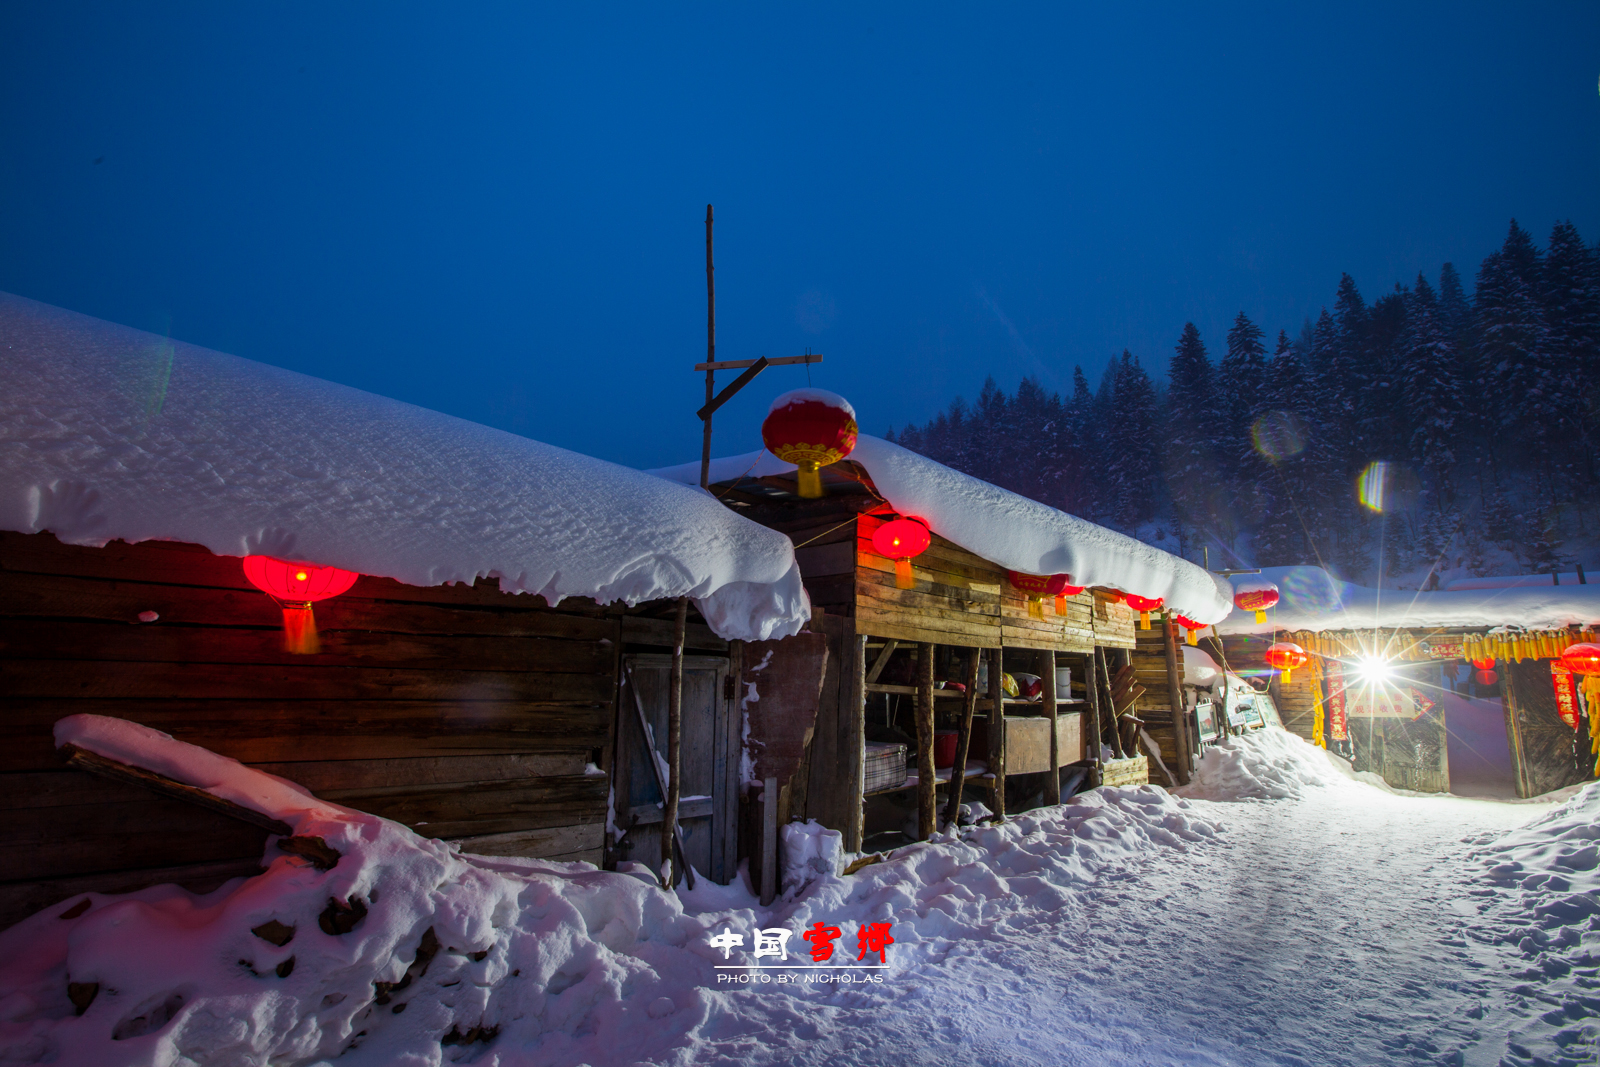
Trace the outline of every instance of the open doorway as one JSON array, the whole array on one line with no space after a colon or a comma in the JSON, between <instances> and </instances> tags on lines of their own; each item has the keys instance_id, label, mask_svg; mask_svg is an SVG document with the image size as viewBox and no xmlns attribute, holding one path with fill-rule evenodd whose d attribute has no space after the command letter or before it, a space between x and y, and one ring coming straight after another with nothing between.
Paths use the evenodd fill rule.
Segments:
<instances>
[{"instance_id":1,"label":"open doorway","mask_svg":"<svg viewBox=\"0 0 1600 1067\"><path fill-rule=\"evenodd\" d=\"M1505 721L1505 706L1499 697L1475 698L1458 695L1445 690L1433 697L1445 710L1450 789L1453 795L1509 799L1517 796Z\"/></svg>"}]
</instances>

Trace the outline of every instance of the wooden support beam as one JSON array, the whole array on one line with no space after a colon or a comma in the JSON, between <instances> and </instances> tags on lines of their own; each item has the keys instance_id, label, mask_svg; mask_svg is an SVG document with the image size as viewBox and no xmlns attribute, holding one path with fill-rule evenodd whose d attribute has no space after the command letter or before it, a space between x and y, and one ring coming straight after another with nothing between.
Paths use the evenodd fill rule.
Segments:
<instances>
[{"instance_id":1,"label":"wooden support beam","mask_svg":"<svg viewBox=\"0 0 1600 1067\"><path fill-rule=\"evenodd\" d=\"M1090 751L1088 757L1092 762L1090 787L1099 786L1101 774L1103 740L1099 677L1097 649L1091 649L1085 658L1087 665L1085 683L1086 695L1089 703L1090 719L1088 734Z\"/></svg>"},{"instance_id":2,"label":"wooden support beam","mask_svg":"<svg viewBox=\"0 0 1600 1067\"><path fill-rule=\"evenodd\" d=\"M760 898L762 906L769 906L775 898L777 892L779 783L777 777L768 777L763 782L761 819L762 831L761 837L762 859Z\"/></svg>"},{"instance_id":3,"label":"wooden support beam","mask_svg":"<svg viewBox=\"0 0 1600 1067\"><path fill-rule=\"evenodd\" d=\"M117 761L69 743L61 746L59 750L67 765L107 779L127 783L198 806L266 830L270 833L287 837L293 834L292 828L282 820L149 770Z\"/></svg>"},{"instance_id":4,"label":"wooden support beam","mask_svg":"<svg viewBox=\"0 0 1600 1067\"><path fill-rule=\"evenodd\" d=\"M930 643L918 643L918 677L916 709L916 733L918 744L918 838L927 841L937 830L936 790L937 786L934 756L934 645Z\"/></svg>"},{"instance_id":5,"label":"wooden support beam","mask_svg":"<svg viewBox=\"0 0 1600 1067\"><path fill-rule=\"evenodd\" d=\"M747 370L713 397L697 412L698 416L709 423L712 414L722 406L769 365L770 361L764 356L752 363Z\"/></svg>"},{"instance_id":6,"label":"wooden support beam","mask_svg":"<svg viewBox=\"0 0 1600 1067\"><path fill-rule=\"evenodd\" d=\"M1042 692L1043 712L1049 723L1049 755L1050 771L1045 782L1045 803L1051 805L1061 804L1060 762L1058 720L1058 706L1056 686L1056 654L1054 650L1047 650L1040 655L1043 661Z\"/></svg>"},{"instance_id":7,"label":"wooden support beam","mask_svg":"<svg viewBox=\"0 0 1600 1067\"><path fill-rule=\"evenodd\" d=\"M1097 647L1096 653L1099 658L1101 681L1108 717L1113 750L1117 759L1127 759L1127 754L1122 743L1120 723L1118 721L1118 712L1105 650Z\"/></svg>"},{"instance_id":8,"label":"wooden support beam","mask_svg":"<svg viewBox=\"0 0 1600 1067\"><path fill-rule=\"evenodd\" d=\"M867 686L875 684L899 644L898 640L887 639L873 662L865 678Z\"/></svg>"},{"instance_id":9,"label":"wooden support beam","mask_svg":"<svg viewBox=\"0 0 1600 1067\"><path fill-rule=\"evenodd\" d=\"M845 619L843 634L846 655L842 664L840 709L839 758L845 764L840 786L858 800L850 806L851 818L845 829L844 848L850 852L861 851L864 832L864 804L861 799L864 785L864 735L866 692L865 687L867 635L856 633L853 620Z\"/></svg>"},{"instance_id":10,"label":"wooden support beam","mask_svg":"<svg viewBox=\"0 0 1600 1067\"><path fill-rule=\"evenodd\" d=\"M946 812L946 823L952 826L957 824L964 788L972 725L978 697L977 690L979 667L979 657L984 654L980 648L971 648L967 666L964 708L958 730L957 752L952 771L950 795Z\"/></svg>"},{"instance_id":11,"label":"wooden support beam","mask_svg":"<svg viewBox=\"0 0 1600 1067\"><path fill-rule=\"evenodd\" d=\"M996 817L1003 819L1005 815L1005 736L1003 670L1004 662L1003 649L989 649L989 686L991 705L988 722L988 771L993 775L992 796L992 808Z\"/></svg>"},{"instance_id":12,"label":"wooden support beam","mask_svg":"<svg viewBox=\"0 0 1600 1067\"><path fill-rule=\"evenodd\" d=\"M711 371L729 369L741 369L753 366L757 360L732 360L728 361L715 361L695 364L694 371ZM808 354L802 356L766 358L767 366L775 366L822 363L824 358L822 354Z\"/></svg>"},{"instance_id":13,"label":"wooden support beam","mask_svg":"<svg viewBox=\"0 0 1600 1067\"><path fill-rule=\"evenodd\" d=\"M1177 660L1175 632L1176 624L1170 612L1163 612L1163 630L1166 672L1169 703L1172 711L1178 782L1184 785L1188 784L1192 767L1192 755L1190 749L1190 735L1188 714L1183 699ZM1162 765L1163 773L1167 769Z\"/></svg>"},{"instance_id":14,"label":"wooden support beam","mask_svg":"<svg viewBox=\"0 0 1600 1067\"><path fill-rule=\"evenodd\" d=\"M661 833L661 851L669 870L663 888L673 887L688 868L687 855L673 849L678 832L678 811L681 789L682 688L684 648L688 599L680 598L676 607L668 699L668 727L667 750L668 778L664 800L664 816ZM689 886L693 889L693 877L689 874Z\"/></svg>"}]
</instances>

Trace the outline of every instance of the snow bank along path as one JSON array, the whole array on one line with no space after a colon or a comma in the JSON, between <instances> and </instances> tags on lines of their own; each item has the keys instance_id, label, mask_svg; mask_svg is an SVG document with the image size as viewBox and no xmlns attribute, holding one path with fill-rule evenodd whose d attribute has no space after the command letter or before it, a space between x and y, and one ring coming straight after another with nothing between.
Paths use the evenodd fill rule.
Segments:
<instances>
[{"instance_id":1,"label":"snow bank along path","mask_svg":"<svg viewBox=\"0 0 1600 1067\"><path fill-rule=\"evenodd\" d=\"M1268 634L1278 631L1450 627L1491 628L1510 624L1530 629L1554 629L1573 625L1588 626L1600 621L1600 584L1552 586L1547 575L1544 585L1454 589L1434 591L1379 590L1338 581L1318 566L1264 568L1261 577L1279 585L1281 597L1277 606L1267 612L1267 622L1257 623L1253 611L1235 610L1216 626L1220 634Z\"/></svg>"},{"instance_id":2,"label":"snow bank along path","mask_svg":"<svg viewBox=\"0 0 1600 1067\"><path fill-rule=\"evenodd\" d=\"M878 492L899 512L925 519L935 533L1000 566L1028 574L1070 574L1077 585L1109 587L1137 595L1165 599L1167 606L1195 621L1210 624L1226 617L1232 606L1232 585L1201 567L1139 541L957 471L884 440L861 433L850 459L864 466ZM793 471L797 468L763 451L712 461L712 482ZM699 463L657 469L649 473L687 485L698 485Z\"/></svg>"},{"instance_id":3,"label":"snow bank along path","mask_svg":"<svg viewBox=\"0 0 1600 1067\"><path fill-rule=\"evenodd\" d=\"M810 613L789 539L739 517L708 496L623 467L371 394L115 325L0 293L0 357L5 363L5 389L0 392L0 528L28 533L48 530L74 545L161 539L195 542L224 555L265 554L332 565L424 586L496 576L506 591L536 593L553 603L571 595L632 603L687 595L695 598L710 627L726 638L767 639L796 633Z\"/></svg>"},{"instance_id":4,"label":"snow bank along path","mask_svg":"<svg viewBox=\"0 0 1600 1067\"><path fill-rule=\"evenodd\" d=\"M297 833L316 832L343 855L330 871L269 849L267 872L199 897L169 885L122 896L84 895L49 909L0 934L0 1063L157 1064L436 1064L470 1058L489 1063L603 1065L741 1058L764 1049L801 1050L827 1014L860 1001L855 985L795 985L769 997L717 980L722 955L707 943L712 931L803 927L822 920L853 934L860 922L892 922L887 980L937 981L943 963L1061 912L1108 870L1150 850L1182 852L1217 831L1159 788L1108 789L995 826L942 835L851 876L826 878L770 910L760 909L742 888L711 886L680 896L659 891L647 870L608 874L580 864L464 856L389 821L315 802L292 786L142 727L79 717L64 722L61 738L111 757L153 764L171 777L217 790L291 823ZM790 954L807 947L795 935Z\"/></svg>"}]
</instances>

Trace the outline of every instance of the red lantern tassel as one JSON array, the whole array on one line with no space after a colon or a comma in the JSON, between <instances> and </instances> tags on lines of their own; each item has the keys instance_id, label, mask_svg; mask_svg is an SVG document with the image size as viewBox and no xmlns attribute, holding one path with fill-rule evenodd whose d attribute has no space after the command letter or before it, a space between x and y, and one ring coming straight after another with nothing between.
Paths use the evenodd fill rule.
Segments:
<instances>
[{"instance_id":1,"label":"red lantern tassel","mask_svg":"<svg viewBox=\"0 0 1600 1067\"><path fill-rule=\"evenodd\" d=\"M1255 622L1258 624L1262 624L1266 622L1266 614L1265 610L1255 610Z\"/></svg>"},{"instance_id":2,"label":"red lantern tassel","mask_svg":"<svg viewBox=\"0 0 1600 1067\"><path fill-rule=\"evenodd\" d=\"M298 604L284 604L282 608L283 617L284 651L294 654L317 654L320 650L320 643L311 604L309 602Z\"/></svg>"},{"instance_id":3,"label":"red lantern tassel","mask_svg":"<svg viewBox=\"0 0 1600 1067\"><path fill-rule=\"evenodd\" d=\"M1151 629L1150 618L1149 612L1140 612L1140 628L1143 630L1147 630Z\"/></svg>"},{"instance_id":4,"label":"red lantern tassel","mask_svg":"<svg viewBox=\"0 0 1600 1067\"><path fill-rule=\"evenodd\" d=\"M908 557L895 560L896 585L897 589L912 589L915 585L911 561Z\"/></svg>"},{"instance_id":5,"label":"red lantern tassel","mask_svg":"<svg viewBox=\"0 0 1600 1067\"><path fill-rule=\"evenodd\" d=\"M820 499L823 495L822 485L818 466L814 463L803 463L798 466L798 490L800 497L807 499Z\"/></svg>"},{"instance_id":6,"label":"red lantern tassel","mask_svg":"<svg viewBox=\"0 0 1600 1067\"><path fill-rule=\"evenodd\" d=\"M1066 612L1067 597L1063 594L1057 594L1054 599L1054 610L1057 615L1064 615Z\"/></svg>"}]
</instances>

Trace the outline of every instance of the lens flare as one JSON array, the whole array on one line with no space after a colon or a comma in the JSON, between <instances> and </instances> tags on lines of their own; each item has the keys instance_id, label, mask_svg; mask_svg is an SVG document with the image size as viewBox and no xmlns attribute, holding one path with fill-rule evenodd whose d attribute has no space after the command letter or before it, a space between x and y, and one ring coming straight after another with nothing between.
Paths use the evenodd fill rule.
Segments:
<instances>
[{"instance_id":1,"label":"lens flare","mask_svg":"<svg viewBox=\"0 0 1600 1067\"><path fill-rule=\"evenodd\" d=\"M1359 477L1358 486L1358 496L1362 505L1374 512L1381 513L1384 509L1385 495L1389 480L1389 463L1385 461L1374 461L1367 466Z\"/></svg>"},{"instance_id":2,"label":"lens flare","mask_svg":"<svg viewBox=\"0 0 1600 1067\"><path fill-rule=\"evenodd\" d=\"M1339 592L1327 573L1320 568L1307 566L1293 568L1278 579L1284 607L1315 614L1324 614L1341 608Z\"/></svg>"},{"instance_id":3,"label":"lens flare","mask_svg":"<svg viewBox=\"0 0 1600 1067\"><path fill-rule=\"evenodd\" d=\"M1306 446L1306 431L1304 425L1293 413L1285 411L1271 411L1263 414L1252 424L1251 433L1254 449L1273 463L1279 463L1302 452Z\"/></svg>"},{"instance_id":4,"label":"lens flare","mask_svg":"<svg viewBox=\"0 0 1600 1067\"><path fill-rule=\"evenodd\" d=\"M1378 656L1364 656L1354 664L1354 671L1361 680L1369 684L1380 684L1388 681L1394 675L1394 668L1390 662Z\"/></svg>"}]
</instances>

